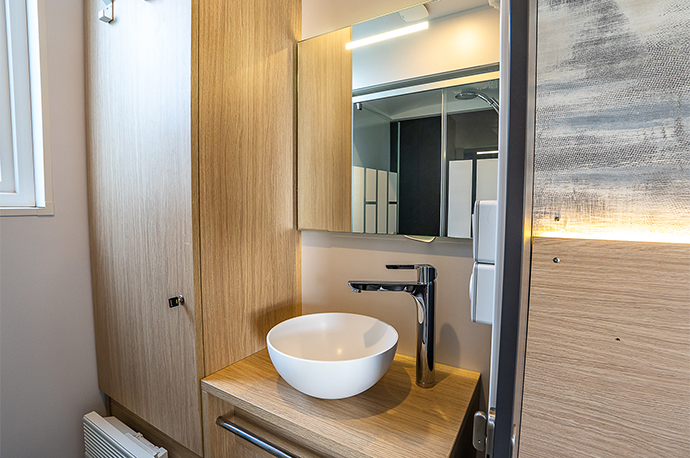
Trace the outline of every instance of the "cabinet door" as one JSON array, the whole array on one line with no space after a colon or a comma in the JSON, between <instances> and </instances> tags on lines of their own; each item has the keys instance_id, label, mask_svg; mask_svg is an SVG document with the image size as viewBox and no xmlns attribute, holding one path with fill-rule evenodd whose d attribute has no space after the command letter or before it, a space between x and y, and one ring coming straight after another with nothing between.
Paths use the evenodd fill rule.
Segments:
<instances>
[{"instance_id":1,"label":"cabinet door","mask_svg":"<svg viewBox=\"0 0 690 458\"><path fill-rule=\"evenodd\" d=\"M298 99L298 225L300 229L326 230L340 232L351 232L352 124L352 53L344 47L352 39L352 28L344 28L300 43L298 57L299 84Z\"/></svg>"},{"instance_id":2,"label":"cabinet door","mask_svg":"<svg viewBox=\"0 0 690 458\"><path fill-rule=\"evenodd\" d=\"M690 297L690 246L683 244L537 238L533 247L530 299L519 454L521 458L550 458L690 456L690 329L688 301Z\"/></svg>"},{"instance_id":3,"label":"cabinet door","mask_svg":"<svg viewBox=\"0 0 690 458\"><path fill-rule=\"evenodd\" d=\"M109 24L98 21L98 10L104 6L102 2L85 1L86 63L88 120L87 128L90 228L95 326L100 389L128 409L197 454L201 453L200 409L198 387L201 370L197 356L197 316L194 293L191 127L191 81L192 1L158 2L123 0L114 3L114 21ZM184 295L185 304L170 309L168 298Z\"/></svg>"}]
</instances>

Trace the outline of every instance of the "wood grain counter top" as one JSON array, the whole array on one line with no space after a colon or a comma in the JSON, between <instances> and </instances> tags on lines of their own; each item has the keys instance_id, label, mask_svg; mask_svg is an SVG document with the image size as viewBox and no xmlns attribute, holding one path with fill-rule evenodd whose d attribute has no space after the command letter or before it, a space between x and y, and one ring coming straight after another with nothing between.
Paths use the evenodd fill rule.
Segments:
<instances>
[{"instance_id":1,"label":"wood grain counter top","mask_svg":"<svg viewBox=\"0 0 690 458\"><path fill-rule=\"evenodd\" d=\"M301 444L327 455L339 457L416 457L447 457L451 455L459 433L466 440L456 448L466 447L468 432L472 427L470 419L478 405L480 373L436 364L436 386L430 389L419 388L415 383L415 359L398 354L384 377L372 388L356 396L339 400L323 400L307 396L288 385L275 370L265 349L202 380L202 391L232 405L236 411L243 412L262 420L287 437L298 438Z\"/></svg>"}]
</instances>

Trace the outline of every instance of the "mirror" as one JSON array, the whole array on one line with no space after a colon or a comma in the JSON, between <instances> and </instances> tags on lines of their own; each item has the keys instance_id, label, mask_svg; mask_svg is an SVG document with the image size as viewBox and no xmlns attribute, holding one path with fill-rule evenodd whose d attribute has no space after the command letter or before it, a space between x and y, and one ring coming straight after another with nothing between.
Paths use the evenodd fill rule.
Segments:
<instances>
[{"instance_id":1,"label":"mirror","mask_svg":"<svg viewBox=\"0 0 690 458\"><path fill-rule=\"evenodd\" d=\"M298 228L377 234L398 234L471 238L471 216L474 200L495 200L497 183L499 12L482 2L480 7L468 10L468 0L439 0L303 41L299 44L298 135ZM395 38L349 49L360 40L378 36L383 33L403 30L411 26L421 30Z\"/></svg>"},{"instance_id":2,"label":"mirror","mask_svg":"<svg viewBox=\"0 0 690 458\"><path fill-rule=\"evenodd\" d=\"M475 200L496 200L498 154L498 115L491 105L478 97L484 97L492 103L498 98L498 79L418 92L415 87L409 87L410 93L388 97L363 99L355 96L353 115L352 228L352 232L457 237L469 238L471 234L471 215Z\"/></svg>"}]
</instances>

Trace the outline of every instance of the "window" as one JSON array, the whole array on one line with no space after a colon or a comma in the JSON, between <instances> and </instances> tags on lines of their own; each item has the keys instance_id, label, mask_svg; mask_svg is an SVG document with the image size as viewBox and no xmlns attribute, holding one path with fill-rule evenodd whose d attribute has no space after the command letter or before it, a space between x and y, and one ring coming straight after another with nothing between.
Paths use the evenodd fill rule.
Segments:
<instances>
[{"instance_id":1,"label":"window","mask_svg":"<svg viewBox=\"0 0 690 458\"><path fill-rule=\"evenodd\" d=\"M37 0L4 0L0 5L0 215L36 214L52 214L52 202L47 192L45 166L47 157L43 142L44 132L43 114L45 110L41 77L41 59L44 54L41 50L39 12L40 5Z\"/></svg>"}]
</instances>

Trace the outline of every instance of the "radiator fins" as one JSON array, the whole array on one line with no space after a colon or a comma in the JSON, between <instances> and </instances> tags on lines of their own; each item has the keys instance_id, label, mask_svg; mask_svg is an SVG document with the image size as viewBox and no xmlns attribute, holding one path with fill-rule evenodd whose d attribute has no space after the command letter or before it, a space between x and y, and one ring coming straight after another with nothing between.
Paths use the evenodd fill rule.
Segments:
<instances>
[{"instance_id":1,"label":"radiator fins","mask_svg":"<svg viewBox=\"0 0 690 458\"><path fill-rule=\"evenodd\" d=\"M95 412L91 412L83 417L85 452L85 458L167 458L167 451L150 443L140 434L132 430L114 417L103 418Z\"/></svg>"}]
</instances>

